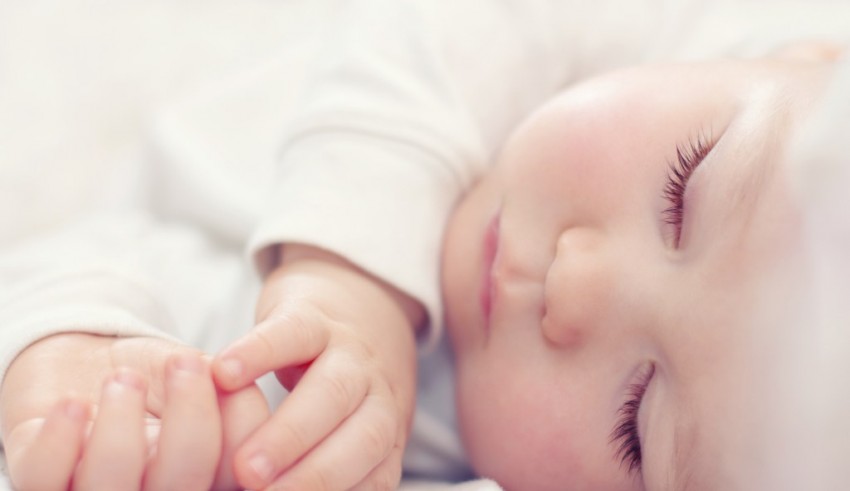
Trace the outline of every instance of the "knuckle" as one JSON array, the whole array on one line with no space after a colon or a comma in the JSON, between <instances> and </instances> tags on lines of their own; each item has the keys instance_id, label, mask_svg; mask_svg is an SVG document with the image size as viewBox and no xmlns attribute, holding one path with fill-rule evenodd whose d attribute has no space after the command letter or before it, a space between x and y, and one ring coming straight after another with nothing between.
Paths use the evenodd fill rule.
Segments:
<instances>
[{"instance_id":1,"label":"knuckle","mask_svg":"<svg viewBox=\"0 0 850 491\"><path fill-rule=\"evenodd\" d=\"M301 470L301 474L295 482L293 486L286 487L285 489L292 489L316 491L332 491L331 484L328 473L316 468L312 467Z\"/></svg>"},{"instance_id":2,"label":"knuckle","mask_svg":"<svg viewBox=\"0 0 850 491\"><path fill-rule=\"evenodd\" d=\"M303 430L297 426L288 424L282 424L267 431L262 431L259 439L251 443L251 451L240 450L238 460L244 464L246 468L250 468L249 459L255 450L260 449L267 455L277 469L288 467L313 444Z\"/></svg>"},{"instance_id":3,"label":"knuckle","mask_svg":"<svg viewBox=\"0 0 850 491\"><path fill-rule=\"evenodd\" d=\"M382 474L376 478L374 485L374 489L377 491L391 491L395 489L399 481L389 474Z\"/></svg>"},{"instance_id":4,"label":"knuckle","mask_svg":"<svg viewBox=\"0 0 850 491\"><path fill-rule=\"evenodd\" d=\"M316 346L324 344L326 340L325 325L321 318L304 310L288 311L277 313L258 324L250 333L255 338L256 344L274 359L279 352L280 342L284 339L289 343L304 346Z\"/></svg>"},{"instance_id":5,"label":"knuckle","mask_svg":"<svg viewBox=\"0 0 850 491\"><path fill-rule=\"evenodd\" d=\"M386 456L389 451L392 447L394 442L395 436L392 426L383 421L363 426L363 440L366 452L377 460L381 459Z\"/></svg>"},{"instance_id":6,"label":"knuckle","mask_svg":"<svg viewBox=\"0 0 850 491\"><path fill-rule=\"evenodd\" d=\"M316 470L311 473L312 477L312 481L315 485L314 487L309 489L314 489L317 491L332 491L331 484L329 478L328 472L321 472L318 470Z\"/></svg>"},{"instance_id":7,"label":"knuckle","mask_svg":"<svg viewBox=\"0 0 850 491\"><path fill-rule=\"evenodd\" d=\"M343 407L350 407L355 397L352 386L347 381L340 377L331 375L328 375L323 378L321 391L322 389L334 404Z\"/></svg>"},{"instance_id":8,"label":"knuckle","mask_svg":"<svg viewBox=\"0 0 850 491\"><path fill-rule=\"evenodd\" d=\"M349 338L345 343L345 351L353 361L355 361L361 366L365 364L373 363L377 357L371 344L363 342L359 340L353 340Z\"/></svg>"},{"instance_id":9,"label":"knuckle","mask_svg":"<svg viewBox=\"0 0 850 491\"><path fill-rule=\"evenodd\" d=\"M289 312L282 315L276 320L283 324L296 343L311 346L317 344L321 341L322 323L308 312L300 311L298 312Z\"/></svg>"},{"instance_id":10,"label":"knuckle","mask_svg":"<svg viewBox=\"0 0 850 491\"><path fill-rule=\"evenodd\" d=\"M378 472L375 472L362 482L352 489L352 491L395 491L398 487L400 479L394 479L393 474L382 470Z\"/></svg>"},{"instance_id":11,"label":"knuckle","mask_svg":"<svg viewBox=\"0 0 850 491\"><path fill-rule=\"evenodd\" d=\"M378 490L393 490L397 489L402 477L401 455L403 450L396 446L388 457L381 465L380 471L376 473L375 478L374 488Z\"/></svg>"},{"instance_id":12,"label":"knuckle","mask_svg":"<svg viewBox=\"0 0 850 491\"><path fill-rule=\"evenodd\" d=\"M281 438L270 442L266 447L273 457L277 457L278 463L288 463L291 458L290 452L296 454L302 453L311 447L314 442L310 441L309 437L304 428L298 425L284 424L281 428ZM285 446L280 445L278 442L286 442Z\"/></svg>"},{"instance_id":13,"label":"knuckle","mask_svg":"<svg viewBox=\"0 0 850 491\"><path fill-rule=\"evenodd\" d=\"M249 333L250 339L251 340L250 345L263 352L264 356L261 355L260 358L273 359L275 358L276 350L276 344L271 337L267 329L267 326L259 326Z\"/></svg>"},{"instance_id":14,"label":"knuckle","mask_svg":"<svg viewBox=\"0 0 850 491\"><path fill-rule=\"evenodd\" d=\"M319 390L322 390L331 401L341 407L351 408L362 399L366 391L366 383L363 374L357 369L357 365L344 356L335 356L333 360L329 361L320 380Z\"/></svg>"},{"instance_id":15,"label":"knuckle","mask_svg":"<svg viewBox=\"0 0 850 491\"><path fill-rule=\"evenodd\" d=\"M281 312L263 322L254 331L263 335L263 341L270 353L274 356L279 350L279 343L276 338L285 339L287 343L307 347L317 347L325 345L327 341L326 324L321 317L312 313L308 309L304 310ZM271 333L282 333L276 336Z\"/></svg>"}]
</instances>

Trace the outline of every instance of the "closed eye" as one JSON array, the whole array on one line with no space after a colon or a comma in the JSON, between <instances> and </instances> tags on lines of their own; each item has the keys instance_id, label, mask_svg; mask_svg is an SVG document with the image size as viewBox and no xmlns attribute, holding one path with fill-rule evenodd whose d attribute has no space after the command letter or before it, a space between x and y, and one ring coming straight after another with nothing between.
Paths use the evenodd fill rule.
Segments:
<instances>
[{"instance_id":1,"label":"closed eye","mask_svg":"<svg viewBox=\"0 0 850 491\"><path fill-rule=\"evenodd\" d=\"M642 464L642 448L638 428L638 413L646 390L655 372L655 365L650 364L639 374L639 380L629 387L628 397L621 407L618 412L619 417L610 437L610 442L616 446L616 454L620 461L620 465L626 468L630 474L640 472Z\"/></svg>"},{"instance_id":2,"label":"closed eye","mask_svg":"<svg viewBox=\"0 0 850 491\"><path fill-rule=\"evenodd\" d=\"M684 145L677 145L676 152L676 159L670 163L666 183L663 189L663 196L668 203L668 207L663 210L662 214L664 222L673 228L672 244L677 250L680 244L685 213L685 193L688 182L694 171L699 166L714 147L716 141L701 134L697 138L688 140Z\"/></svg>"}]
</instances>

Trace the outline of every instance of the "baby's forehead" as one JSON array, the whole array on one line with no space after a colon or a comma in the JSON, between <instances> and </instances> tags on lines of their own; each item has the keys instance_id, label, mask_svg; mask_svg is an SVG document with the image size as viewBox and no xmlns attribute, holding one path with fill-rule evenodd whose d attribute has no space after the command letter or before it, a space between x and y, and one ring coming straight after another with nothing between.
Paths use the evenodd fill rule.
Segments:
<instances>
[{"instance_id":1,"label":"baby's forehead","mask_svg":"<svg viewBox=\"0 0 850 491\"><path fill-rule=\"evenodd\" d=\"M742 63L720 62L692 64L642 65L625 68L585 79L567 87L542 103L524 120L517 125L504 147L509 148L527 142L530 136L554 132L562 132L568 127L574 134L604 130L621 130L662 121L681 104L699 104L701 99L714 103L719 88L709 77L719 80L734 80L733 67ZM704 104L709 107L714 104Z\"/></svg>"}]
</instances>

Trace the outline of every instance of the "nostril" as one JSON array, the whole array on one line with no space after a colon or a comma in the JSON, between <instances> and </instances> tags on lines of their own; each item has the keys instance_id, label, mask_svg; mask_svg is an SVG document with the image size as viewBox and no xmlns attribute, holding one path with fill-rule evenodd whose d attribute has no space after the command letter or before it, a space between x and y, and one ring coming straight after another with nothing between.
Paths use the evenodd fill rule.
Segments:
<instances>
[{"instance_id":1,"label":"nostril","mask_svg":"<svg viewBox=\"0 0 850 491\"><path fill-rule=\"evenodd\" d=\"M612 265L607 261L601 234L598 230L587 227L573 227L561 234L557 239L554 258L545 276L543 290L543 304L541 308L541 326L544 336L549 342L562 347L574 347L583 344L608 309L615 307L611 304L613 291L610 272Z\"/></svg>"},{"instance_id":2,"label":"nostril","mask_svg":"<svg viewBox=\"0 0 850 491\"><path fill-rule=\"evenodd\" d=\"M586 332L583 326L576 324L572 324L554 316L546 315L541 319L541 328L545 339L549 342L561 348L566 348L573 349L582 345L586 336Z\"/></svg>"}]
</instances>

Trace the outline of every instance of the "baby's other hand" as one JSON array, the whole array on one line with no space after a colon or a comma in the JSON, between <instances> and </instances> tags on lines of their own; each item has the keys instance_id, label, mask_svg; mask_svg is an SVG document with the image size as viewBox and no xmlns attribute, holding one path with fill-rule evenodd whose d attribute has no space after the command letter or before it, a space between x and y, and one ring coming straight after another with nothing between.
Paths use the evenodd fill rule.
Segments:
<instances>
[{"instance_id":1,"label":"baby's other hand","mask_svg":"<svg viewBox=\"0 0 850 491\"><path fill-rule=\"evenodd\" d=\"M268 414L264 399L255 385L220 398L213 384L208 361L196 350L164 340L149 338L115 338L81 334L60 334L39 341L20 354L7 372L0 395L0 419L10 477L17 490L113 489L235 489L236 485L230 463L236 447Z\"/></svg>"},{"instance_id":2,"label":"baby's other hand","mask_svg":"<svg viewBox=\"0 0 850 491\"><path fill-rule=\"evenodd\" d=\"M265 373L274 371L279 381L292 392L271 417L239 449L234 463L239 483L248 488L298 489L302 490L395 489L400 479L402 458L414 406L416 361L413 325L419 324L424 315L421 306L332 254L302 246L287 246L284 263L267 278L258 306L258 326L216 357L213 365L216 382L225 390L238 390Z\"/></svg>"}]
</instances>

